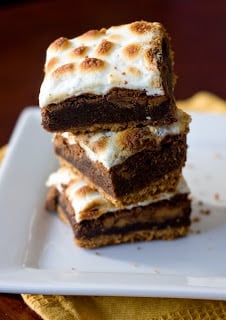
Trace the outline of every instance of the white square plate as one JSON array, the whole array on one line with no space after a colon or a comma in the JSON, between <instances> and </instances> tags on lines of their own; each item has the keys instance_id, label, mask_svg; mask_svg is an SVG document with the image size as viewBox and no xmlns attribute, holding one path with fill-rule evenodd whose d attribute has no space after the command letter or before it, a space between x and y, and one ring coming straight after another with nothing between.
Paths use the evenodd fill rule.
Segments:
<instances>
[{"instance_id":1,"label":"white square plate","mask_svg":"<svg viewBox=\"0 0 226 320\"><path fill-rule=\"evenodd\" d=\"M44 209L46 191L45 182L48 176L57 166L51 143L51 135L42 130L39 108L27 108L21 114L11 139L8 152L0 169L0 292L25 293L136 296L184 297L214 299L226 299L226 134L226 116L203 114L192 114L191 132L188 137L188 158L184 174L192 191L193 207L191 232L187 237L171 241L156 241L107 247L95 250L80 249L74 245L71 227L63 224L54 214L47 213Z\"/></svg>"}]
</instances>

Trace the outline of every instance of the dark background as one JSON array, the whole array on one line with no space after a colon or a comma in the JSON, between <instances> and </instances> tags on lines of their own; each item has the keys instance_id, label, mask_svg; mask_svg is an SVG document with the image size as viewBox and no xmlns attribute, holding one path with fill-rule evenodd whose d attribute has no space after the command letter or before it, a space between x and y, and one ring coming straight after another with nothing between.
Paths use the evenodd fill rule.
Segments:
<instances>
[{"instance_id":1,"label":"dark background","mask_svg":"<svg viewBox=\"0 0 226 320\"><path fill-rule=\"evenodd\" d=\"M105 27L118 24L126 23L141 19L162 22L167 29L172 39L172 45L175 52L175 70L178 77L175 93L177 99L184 99L201 90L207 90L218 95L226 100L226 88L225 84L226 70L226 0L169 0L164 1L158 0L138 1L134 0L76 1L69 0L9 1L0 0L0 146L7 143L18 115L25 106L32 105L38 105L39 88L43 77L43 69L46 48L52 41L61 36L72 38L90 29ZM0 320L20 319L27 320L40 318L26 306L19 295L12 295L0 294Z\"/></svg>"},{"instance_id":2,"label":"dark background","mask_svg":"<svg viewBox=\"0 0 226 320\"><path fill-rule=\"evenodd\" d=\"M175 52L175 70L178 77L175 93L177 99L183 99L188 97L200 90L208 90L226 99L225 81L226 69L226 1L169 0L163 1L158 0L138 1L77 1L67 0L43 1L0 1L0 59L1 63L0 78L0 145L7 143L16 120L20 112L25 106L38 104L39 89L43 76L43 69L46 48L51 42L60 36L71 38L90 29L105 27L130 22L141 19L162 22L167 29L172 39L172 45Z\"/></svg>"}]
</instances>

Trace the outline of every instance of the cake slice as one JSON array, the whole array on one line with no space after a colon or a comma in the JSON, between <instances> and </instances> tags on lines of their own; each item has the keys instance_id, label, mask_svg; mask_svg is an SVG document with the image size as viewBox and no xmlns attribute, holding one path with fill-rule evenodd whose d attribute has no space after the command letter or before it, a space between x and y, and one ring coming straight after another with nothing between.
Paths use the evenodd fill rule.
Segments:
<instances>
[{"instance_id":1,"label":"cake slice","mask_svg":"<svg viewBox=\"0 0 226 320\"><path fill-rule=\"evenodd\" d=\"M72 39L62 37L53 42L47 49L44 80L41 86L39 98L43 127L50 132L61 131L86 132L106 129L115 131L140 124L164 124L173 122L176 108L173 93L174 82L173 65L173 56L170 46L169 38L163 26L156 22L137 21L132 23L99 30L92 30Z\"/></svg>"},{"instance_id":2,"label":"cake slice","mask_svg":"<svg viewBox=\"0 0 226 320\"><path fill-rule=\"evenodd\" d=\"M190 221L190 201L188 197L189 190L182 176L174 192L164 193L148 197L142 202L133 204L127 207L122 210L116 207L109 201L102 197L98 191L89 187L84 180L65 167L61 167L58 171L50 175L47 184L49 189L46 206L49 211L57 211L60 217L64 220L69 222L73 230L75 242L78 246L89 248L93 248L111 244L158 239L168 240L186 235L189 229Z\"/></svg>"},{"instance_id":3,"label":"cake slice","mask_svg":"<svg viewBox=\"0 0 226 320\"><path fill-rule=\"evenodd\" d=\"M117 206L122 208L126 205L141 201L147 197L147 194L154 195L160 192L169 192L175 189L185 162L187 149L186 136L189 129L190 116L178 109L176 115L176 121L172 124L159 127L153 126L145 126L134 128L130 128L119 132L109 131L103 131L95 133L79 134L76 135L69 132L59 133L56 134L53 141L55 152L59 158L62 165L70 166L76 173L81 175L87 182L91 186L98 189L99 192Z\"/></svg>"}]
</instances>

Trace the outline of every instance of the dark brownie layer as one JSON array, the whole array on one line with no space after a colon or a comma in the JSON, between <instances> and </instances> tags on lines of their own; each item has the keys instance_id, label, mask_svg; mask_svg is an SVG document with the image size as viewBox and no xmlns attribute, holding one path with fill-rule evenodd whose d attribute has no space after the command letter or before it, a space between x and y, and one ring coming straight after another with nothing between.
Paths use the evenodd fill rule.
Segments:
<instances>
[{"instance_id":1,"label":"dark brownie layer","mask_svg":"<svg viewBox=\"0 0 226 320\"><path fill-rule=\"evenodd\" d=\"M136 193L162 178L167 174L177 170L179 174L186 160L186 151L187 147L186 142L186 134L178 134L180 135L166 136L161 143L151 147L151 150L145 150L130 157L121 164L115 166L108 169L98 162L92 162L86 155L83 149L77 144L69 145L61 135L56 135L54 142L55 153L70 164L85 177L89 180L92 185L95 185L100 192L102 191L109 196L110 199L122 199L129 194ZM165 179L167 184L169 182Z\"/></svg>"},{"instance_id":2,"label":"dark brownie layer","mask_svg":"<svg viewBox=\"0 0 226 320\"><path fill-rule=\"evenodd\" d=\"M128 209L118 210L113 212L109 212L95 219L85 220L77 222L75 218L75 214L70 203L63 193L61 194L52 187L47 195L46 207L49 211L53 211L57 210L61 218L70 223L75 237L75 241L78 245L90 248L108 244L124 242L131 242L141 240L164 239L173 239L179 236L184 236L188 231L191 222L190 218L191 208L191 202L187 194L179 193L167 200L161 200L150 204L146 206L139 206Z\"/></svg>"},{"instance_id":3,"label":"dark brownie layer","mask_svg":"<svg viewBox=\"0 0 226 320\"><path fill-rule=\"evenodd\" d=\"M129 210L121 210L113 212L110 212L101 216L97 219L89 220L84 220L78 223L75 221L73 209L71 207L70 203L61 195L59 199L59 204L66 214L73 229L75 237L78 239L83 238L91 238L99 235L122 234L138 230L159 229L170 227L189 226L190 224L190 211L191 213L190 203L187 194L179 194L168 200L164 200L153 203L147 206L142 206L135 207ZM165 210L165 215L161 214Z\"/></svg>"},{"instance_id":4,"label":"dark brownie layer","mask_svg":"<svg viewBox=\"0 0 226 320\"><path fill-rule=\"evenodd\" d=\"M171 123L175 121L175 104L172 99L164 96L154 96L148 97L144 91L124 89L120 88L113 88L108 94L101 96L102 95L86 94L70 98L57 104L51 104L41 109L42 120L42 124L45 129L52 132L63 131L83 132L94 131L100 129L115 130L115 131L140 124L162 125Z\"/></svg>"},{"instance_id":5,"label":"dark brownie layer","mask_svg":"<svg viewBox=\"0 0 226 320\"><path fill-rule=\"evenodd\" d=\"M121 233L115 234L101 235L91 238L79 238L81 239L74 238L74 243L80 247L82 247L91 249L95 248L110 245L116 245L124 243L132 243L140 241L166 240L172 240L180 237L184 237L188 234L189 230L189 226L180 226L169 226L166 228L162 228L158 229L152 228L143 230L139 230L131 231L127 233ZM58 214L62 219L66 219L64 214L60 207L59 208Z\"/></svg>"}]
</instances>

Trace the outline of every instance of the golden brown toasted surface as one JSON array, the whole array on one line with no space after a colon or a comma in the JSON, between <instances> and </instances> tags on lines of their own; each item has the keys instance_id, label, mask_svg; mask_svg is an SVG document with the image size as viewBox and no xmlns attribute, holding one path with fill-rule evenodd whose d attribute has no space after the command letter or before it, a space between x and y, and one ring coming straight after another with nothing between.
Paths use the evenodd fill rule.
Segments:
<instances>
[{"instance_id":1,"label":"golden brown toasted surface","mask_svg":"<svg viewBox=\"0 0 226 320\"><path fill-rule=\"evenodd\" d=\"M70 45L70 40L65 37L60 37L50 44L49 48L56 51L58 50L62 50L67 49Z\"/></svg>"},{"instance_id":2,"label":"golden brown toasted surface","mask_svg":"<svg viewBox=\"0 0 226 320\"><path fill-rule=\"evenodd\" d=\"M99 71L103 69L105 64L105 62L103 60L95 58L86 58L81 62L80 67L80 68L82 71L86 71L90 72L95 71Z\"/></svg>"},{"instance_id":3,"label":"golden brown toasted surface","mask_svg":"<svg viewBox=\"0 0 226 320\"><path fill-rule=\"evenodd\" d=\"M104 41L103 39L97 48L96 51L97 55L103 56L109 54L110 54L110 53L114 46L114 45L115 44L110 41L104 39Z\"/></svg>"},{"instance_id":4,"label":"golden brown toasted surface","mask_svg":"<svg viewBox=\"0 0 226 320\"><path fill-rule=\"evenodd\" d=\"M163 26L156 22L138 21L133 23L118 26L114 26L107 29L103 28L99 30L91 30L79 36L72 39L61 37L51 43L47 50L45 66L45 77L40 92L40 106L44 107L51 103L58 103L64 99L86 93L99 94L105 94L115 87L125 88L135 90L145 90L147 94L151 96L156 95L164 96L168 91L166 78L172 77L172 55L169 45L169 38ZM173 86L173 78L170 84L168 82L169 87Z\"/></svg>"},{"instance_id":5,"label":"golden brown toasted surface","mask_svg":"<svg viewBox=\"0 0 226 320\"><path fill-rule=\"evenodd\" d=\"M132 23L130 27L131 31L135 33L136 34L141 35L152 31L152 25L144 21L139 21Z\"/></svg>"},{"instance_id":6,"label":"golden brown toasted surface","mask_svg":"<svg viewBox=\"0 0 226 320\"><path fill-rule=\"evenodd\" d=\"M71 74L69 73L73 72L74 68L75 68L75 64L73 63L66 63L68 64L64 64L57 68L53 71L53 75L56 77L60 77L63 74Z\"/></svg>"}]
</instances>

